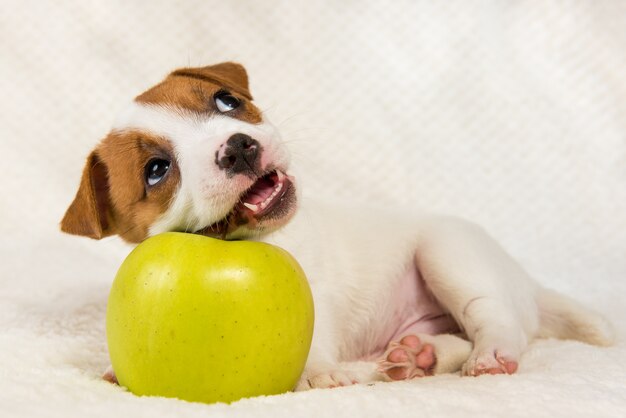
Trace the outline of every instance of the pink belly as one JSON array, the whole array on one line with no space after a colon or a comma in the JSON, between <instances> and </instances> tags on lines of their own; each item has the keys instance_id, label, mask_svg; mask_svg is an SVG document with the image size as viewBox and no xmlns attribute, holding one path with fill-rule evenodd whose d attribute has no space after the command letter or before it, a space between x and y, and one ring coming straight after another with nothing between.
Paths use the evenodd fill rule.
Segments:
<instances>
[{"instance_id":1,"label":"pink belly","mask_svg":"<svg viewBox=\"0 0 626 418\"><path fill-rule=\"evenodd\" d=\"M362 360L374 360L382 356L390 342L401 339L404 335L417 334L429 334L434 335L444 333L456 333L460 331L458 325L439 303L432 294L415 266L411 266L395 287L392 297L388 302L394 306L393 313L385 322L384 328L374 340L374 344L368 349L368 353L363 356Z\"/></svg>"}]
</instances>

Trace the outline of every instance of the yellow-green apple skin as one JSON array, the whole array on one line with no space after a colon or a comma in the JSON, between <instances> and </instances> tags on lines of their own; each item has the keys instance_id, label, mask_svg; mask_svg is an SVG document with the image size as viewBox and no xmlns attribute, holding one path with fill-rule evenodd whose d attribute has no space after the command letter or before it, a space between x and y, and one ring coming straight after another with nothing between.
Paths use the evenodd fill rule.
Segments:
<instances>
[{"instance_id":1,"label":"yellow-green apple skin","mask_svg":"<svg viewBox=\"0 0 626 418\"><path fill-rule=\"evenodd\" d=\"M106 329L110 358L119 383L135 394L173 397L190 401L211 402L231 402L244 397L282 393L293 389L302 373L309 350L313 331L314 313L312 296L305 275L296 260L285 250L265 243L245 241L224 241L192 234L169 232L149 238L134 249L121 266L113 283L107 306Z\"/></svg>"}]
</instances>

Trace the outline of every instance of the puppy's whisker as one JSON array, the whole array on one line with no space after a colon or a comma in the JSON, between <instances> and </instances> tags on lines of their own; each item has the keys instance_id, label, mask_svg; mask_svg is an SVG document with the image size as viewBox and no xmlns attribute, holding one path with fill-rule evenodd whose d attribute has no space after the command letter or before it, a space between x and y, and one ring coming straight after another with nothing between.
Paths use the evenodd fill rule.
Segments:
<instances>
[{"instance_id":1,"label":"puppy's whisker","mask_svg":"<svg viewBox=\"0 0 626 418\"><path fill-rule=\"evenodd\" d=\"M281 132L285 134L291 134L299 132L310 131L317 131L321 132L331 130L328 128L312 126L304 126L306 127L301 127L290 129L281 128Z\"/></svg>"},{"instance_id":2,"label":"puppy's whisker","mask_svg":"<svg viewBox=\"0 0 626 418\"><path fill-rule=\"evenodd\" d=\"M276 105L272 105L268 107L263 109L259 109L260 113L265 114L267 112L276 108Z\"/></svg>"},{"instance_id":3,"label":"puppy's whisker","mask_svg":"<svg viewBox=\"0 0 626 418\"><path fill-rule=\"evenodd\" d=\"M296 118L302 116L306 115L306 113L304 112L299 112L301 113L296 113L289 116L277 123L276 126L281 128L282 129L284 124L291 121Z\"/></svg>"},{"instance_id":4,"label":"puppy's whisker","mask_svg":"<svg viewBox=\"0 0 626 418\"><path fill-rule=\"evenodd\" d=\"M307 143L311 142L316 138L291 138L287 140L281 140L281 144L286 145L286 144L301 143Z\"/></svg>"},{"instance_id":5,"label":"puppy's whisker","mask_svg":"<svg viewBox=\"0 0 626 418\"><path fill-rule=\"evenodd\" d=\"M194 217L188 217L186 225L184 231L187 232L196 232L194 231L189 231L190 228L192 223L198 223L198 220ZM187 212L192 206L193 208L193 201L189 200L190 201L185 202L185 204L183 207L184 212Z\"/></svg>"}]
</instances>

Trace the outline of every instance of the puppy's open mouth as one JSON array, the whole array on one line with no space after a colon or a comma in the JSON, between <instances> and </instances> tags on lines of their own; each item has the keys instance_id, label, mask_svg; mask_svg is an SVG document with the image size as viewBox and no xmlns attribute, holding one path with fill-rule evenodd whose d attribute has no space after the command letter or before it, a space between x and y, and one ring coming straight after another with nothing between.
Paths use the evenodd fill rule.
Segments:
<instances>
[{"instance_id":1,"label":"puppy's open mouth","mask_svg":"<svg viewBox=\"0 0 626 418\"><path fill-rule=\"evenodd\" d=\"M257 218L265 215L273 211L279 204L291 185L291 182L287 176L279 170L275 170L257 180L248 191L241 196L240 202L235 208L240 211L244 211Z\"/></svg>"},{"instance_id":2,"label":"puppy's open mouth","mask_svg":"<svg viewBox=\"0 0 626 418\"><path fill-rule=\"evenodd\" d=\"M280 170L274 170L257 179L255 183L239 197L239 201L225 218L195 233L216 237L224 238L231 232L243 225L248 225L251 230L261 221L267 219L278 219L286 215L295 197L292 179Z\"/></svg>"}]
</instances>

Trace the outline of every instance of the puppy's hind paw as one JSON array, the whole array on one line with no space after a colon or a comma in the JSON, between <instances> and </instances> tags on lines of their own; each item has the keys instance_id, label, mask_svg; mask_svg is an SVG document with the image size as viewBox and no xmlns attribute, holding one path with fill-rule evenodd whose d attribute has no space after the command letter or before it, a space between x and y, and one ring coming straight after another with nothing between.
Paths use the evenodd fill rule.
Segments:
<instances>
[{"instance_id":1,"label":"puppy's hind paw","mask_svg":"<svg viewBox=\"0 0 626 418\"><path fill-rule=\"evenodd\" d=\"M516 356L504 352L496 349L478 352L474 352L463 366L462 370L462 374L468 376L478 376L486 374L512 374L516 372L518 368L518 361Z\"/></svg>"},{"instance_id":2,"label":"puppy's hind paw","mask_svg":"<svg viewBox=\"0 0 626 418\"><path fill-rule=\"evenodd\" d=\"M409 335L396 342L391 342L383 356L378 362L378 371L392 380L406 380L414 378L433 375L433 371L437 361L434 347L430 344L423 344L421 340L415 335Z\"/></svg>"}]
</instances>

